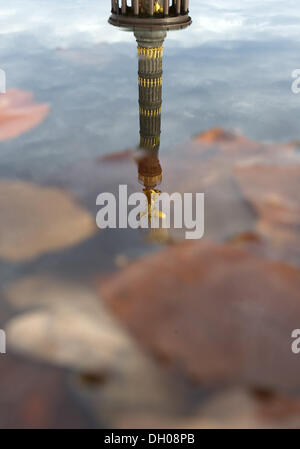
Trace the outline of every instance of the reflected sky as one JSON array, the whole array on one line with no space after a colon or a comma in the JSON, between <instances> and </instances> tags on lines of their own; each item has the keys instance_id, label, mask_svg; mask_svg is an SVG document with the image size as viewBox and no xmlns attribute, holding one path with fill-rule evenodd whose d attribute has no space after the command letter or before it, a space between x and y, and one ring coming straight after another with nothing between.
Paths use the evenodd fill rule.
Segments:
<instances>
[{"instance_id":1,"label":"reflected sky","mask_svg":"<svg viewBox=\"0 0 300 449\"><path fill-rule=\"evenodd\" d=\"M110 0L64 0L12 0L0 9L0 44L1 68L7 72L7 88L16 87L33 91L38 101L50 104L51 112L42 125L16 139L1 143L0 158L0 175L28 177L37 180L45 179L71 163L114 151L135 147L138 142L138 106L136 43L133 34L116 29L107 23L110 7ZM265 141L281 141L298 139L300 135L298 121L300 96L291 93L291 72L299 66L299 33L300 7L298 2L291 0L284 2L247 0L238 5L233 0L191 1L192 26L183 32L170 32L165 42L162 130L161 149L167 152L193 135L215 126L237 130L250 138Z\"/></svg>"},{"instance_id":2,"label":"reflected sky","mask_svg":"<svg viewBox=\"0 0 300 449\"><path fill-rule=\"evenodd\" d=\"M12 0L1 6L1 14L0 18L1 34L28 32L34 36L42 46L52 48L55 43L70 47L79 43L86 44L104 42L130 42L131 38L116 29L113 33L109 33L107 25L107 17L110 6L109 0L55 0ZM276 37L290 38L299 41L298 25L300 17L300 9L298 0L288 0L284 2L277 0L245 0L239 4L233 0L195 0L190 3L194 23L193 27L184 37L180 37L180 46L197 46L201 43L218 40L264 40Z\"/></svg>"}]
</instances>

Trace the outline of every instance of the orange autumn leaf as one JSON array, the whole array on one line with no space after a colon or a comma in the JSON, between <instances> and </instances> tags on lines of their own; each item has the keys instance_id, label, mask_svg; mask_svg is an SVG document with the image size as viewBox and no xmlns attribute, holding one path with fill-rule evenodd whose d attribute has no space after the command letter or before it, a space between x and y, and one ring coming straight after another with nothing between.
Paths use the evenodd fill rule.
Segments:
<instances>
[{"instance_id":1,"label":"orange autumn leaf","mask_svg":"<svg viewBox=\"0 0 300 449\"><path fill-rule=\"evenodd\" d=\"M49 112L49 106L46 104L41 104L34 102L33 95L31 92L24 91L17 89L12 89L7 91L7 93L0 96L0 141L2 141L14 138L42 123Z\"/></svg>"},{"instance_id":2,"label":"orange autumn leaf","mask_svg":"<svg viewBox=\"0 0 300 449\"><path fill-rule=\"evenodd\" d=\"M246 386L266 386L277 390L299 388L298 362L290 348L291 330L296 328L300 311L299 297L300 285L300 271L283 263L270 262L230 246L200 241L177 244L135 262L98 284L100 295L112 312L128 329L141 345L166 364L203 385L212 386L236 383Z\"/></svg>"}]
</instances>

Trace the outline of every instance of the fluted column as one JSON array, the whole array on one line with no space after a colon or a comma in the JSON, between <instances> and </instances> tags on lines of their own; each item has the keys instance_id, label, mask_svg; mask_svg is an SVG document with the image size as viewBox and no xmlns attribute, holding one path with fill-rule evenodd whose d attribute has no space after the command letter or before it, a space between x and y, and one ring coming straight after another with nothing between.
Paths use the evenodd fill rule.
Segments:
<instances>
[{"instance_id":1,"label":"fluted column","mask_svg":"<svg viewBox=\"0 0 300 449\"><path fill-rule=\"evenodd\" d=\"M133 7L134 15L137 16L139 15L139 0L133 0Z\"/></svg>"},{"instance_id":2,"label":"fluted column","mask_svg":"<svg viewBox=\"0 0 300 449\"><path fill-rule=\"evenodd\" d=\"M181 0L176 0L176 14L179 15L180 15L181 9Z\"/></svg>"},{"instance_id":3,"label":"fluted column","mask_svg":"<svg viewBox=\"0 0 300 449\"><path fill-rule=\"evenodd\" d=\"M188 13L189 7L189 0L183 0L183 11L184 13Z\"/></svg>"},{"instance_id":4,"label":"fluted column","mask_svg":"<svg viewBox=\"0 0 300 449\"><path fill-rule=\"evenodd\" d=\"M116 14L119 14L119 0L112 0L112 12Z\"/></svg>"},{"instance_id":5,"label":"fluted column","mask_svg":"<svg viewBox=\"0 0 300 449\"><path fill-rule=\"evenodd\" d=\"M139 95L140 117L140 146L150 150L158 148L160 143L161 123L162 89L162 67L163 45L166 32L137 31L135 34L138 44L139 64Z\"/></svg>"},{"instance_id":6,"label":"fluted column","mask_svg":"<svg viewBox=\"0 0 300 449\"><path fill-rule=\"evenodd\" d=\"M168 16L169 14L169 0L164 0L164 7L163 5L164 12L164 16Z\"/></svg>"},{"instance_id":7,"label":"fluted column","mask_svg":"<svg viewBox=\"0 0 300 449\"><path fill-rule=\"evenodd\" d=\"M149 2L149 15L152 16L154 15L154 2L155 1L151 0Z\"/></svg>"}]
</instances>

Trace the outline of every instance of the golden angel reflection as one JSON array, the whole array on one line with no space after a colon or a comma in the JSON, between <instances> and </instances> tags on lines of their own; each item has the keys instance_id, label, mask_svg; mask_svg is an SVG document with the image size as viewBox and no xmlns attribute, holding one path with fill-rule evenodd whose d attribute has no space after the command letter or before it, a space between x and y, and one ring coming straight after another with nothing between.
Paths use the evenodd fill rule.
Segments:
<instances>
[{"instance_id":1,"label":"golden angel reflection","mask_svg":"<svg viewBox=\"0 0 300 449\"><path fill-rule=\"evenodd\" d=\"M140 215L140 219L148 216L149 227L148 240L155 241L164 241L168 240L168 230L162 226L167 215L160 211L157 205L157 201L162 192L157 188L160 184L162 180L162 170L159 159L159 149L146 149L140 148L136 156L136 162L138 166L138 178L139 182L143 187L143 191L147 200L147 206L144 211Z\"/></svg>"},{"instance_id":2,"label":"golden angel reflection","mask_svg":"<svg viewBox=\"0 0 300 449\"><path fill-rule=\"evenodd\" d=\"M152 238L155 234L160 238L167 233L162 228L153 230L155 229L151 225L153 220L161 219L163 222L165 215L155 206L161 192L158 188L162 180L162 169L159 160L159 152L161 128L162 94L162 73L163 43L166 36L166 31L151 31L143 30L134 32L137 40L138 46L139 68L138 73L139 97L140 135L140 145L137 158L138 172L138 176L139 182L144 186L143 191L147 199L148 206L141 216L148 215Z\"/></svg>"}]
</instances>

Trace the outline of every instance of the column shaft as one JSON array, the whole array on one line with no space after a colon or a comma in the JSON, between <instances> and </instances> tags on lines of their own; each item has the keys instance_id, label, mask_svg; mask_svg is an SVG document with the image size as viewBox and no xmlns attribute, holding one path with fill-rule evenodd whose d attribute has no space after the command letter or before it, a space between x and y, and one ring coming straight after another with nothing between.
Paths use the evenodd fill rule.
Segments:
<instances>
[{"instance_id":1,"label":"column shaft","mask_svg":"<svg viewBox=\"0 0 300 449\"><path fill-rule=\"evenodd\" d=\"M154 0L149 0L149 15L152 16L154 15Z\"/></svg>"},{"instance_id":2,"label":"column shaft","mask_svg":"<svg viewBox=\"0 0 300 449\"><path fill-rule=\"evenodd\" d=\"M183 12L186 13L188 12L188 0L183 0Z\"/></svg>"},{"instance_id":3,"label":"column shaft","mask_svg":"<svg viewBox=\"0 0 300 449\"><path fill-rule=\"evenodd\" d=\"M139 0L133 0L133 5L134 15L138 16L139 14Z\"/></svg>"},{"instance_id":4,"label":"column shaft","mask_svg":"<svg viewBox=\"0 0 300 449\"><path fill-rule=\"evenodd\" d=\"M119 0L112 0L112 12L116 14L119 14Z\"/></svg>"},{"instance_id":5,"label":"column shaft","mask_svg":"<svg viewBox=\"0 0 300 449\"><path fill-rule=\"evenodd\" d=\"M163 5L164 12L164 16L168 16L169 14L169 0L164 0L164 7Z\"/></svg>"},{"instance_id":6,"label":"column shaft","mask_svg":"<svg viewBox=\"0 0 300 449\"><path fill-rule=\"evenodd\" d=\"M126 0L122 0L122 14L123 14L125 15L127 11L127 4Z\"/></svg>"}]
</instances>

